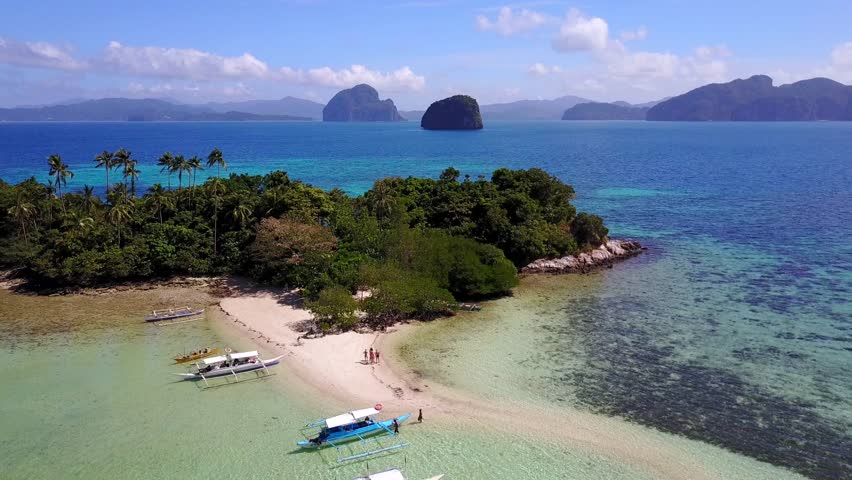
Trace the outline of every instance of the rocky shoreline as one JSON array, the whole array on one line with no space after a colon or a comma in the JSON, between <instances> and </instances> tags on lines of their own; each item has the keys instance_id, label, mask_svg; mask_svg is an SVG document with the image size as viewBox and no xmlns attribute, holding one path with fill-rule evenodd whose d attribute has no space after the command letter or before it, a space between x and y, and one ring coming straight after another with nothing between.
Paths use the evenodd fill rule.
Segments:
<instances>
[{"instance_id":1,"label":"rocky shoreline","mask_svg":"<svg viewBox=\"0 0 852 480\"><path fill-rule=\"evenodd\" d=\"M609 240L590 252L585 252L575 256L571 255L553 259L539 259L522 268L520 272L522 275L546 273L554 274L577 273L588 273L603 268L610 268L614 263L637 255L647 248L633 240Z\"/></svg>"}]
</instances>

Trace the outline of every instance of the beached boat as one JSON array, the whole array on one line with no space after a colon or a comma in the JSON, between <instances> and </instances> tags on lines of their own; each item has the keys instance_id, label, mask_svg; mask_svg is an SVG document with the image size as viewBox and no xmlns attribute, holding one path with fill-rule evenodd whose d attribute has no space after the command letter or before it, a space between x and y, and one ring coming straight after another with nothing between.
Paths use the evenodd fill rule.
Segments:
<instances>
[{"instance_id":1,"label":"beached boat","mask_svg":"<svg viewBox=\"0 0 852 480\"><path fill-rule=\"evenodd\" d=\"M195 364L195 371L187 373L174 373L186 380L207 380L213 378L231 375L237 378L237 375L254 371L261 371L268 373L267 368L278 364L283 355L267 360L261 359L257 351L230 353L223 355L213 357L205 358Z\"/></svg>"},{"instance_id":2,"label":"beached boat","mask_svg":"<svg viewBox=\"0 0 852 480\"><path fill-rule=\"evenodd\" d=\"M208 348L210 347L193 352L193 353L180 356L174 358L175 363L185 363L216 355L218 355L220 351L218 348Z\"/></svg>"},{"instance_id":3,"label":"beached boat","mask_svg":"<svg viewBox=\"0 0 852 480\"><path fill-rule=\"evenodd\" d=\"M296 442L298 446L304 448L320 448L326 446L334 447L342 455L349 442L357 441L366 446L368 437L375 442L376 448L370 450L354 453L351 448L346 449L352 454L338 457L338 463L374 455L404 447L409 445L399 440L397 429L399 425L411 417L410 413L386 420L378 420L374 417L380 415L381 405L379 404L372 408L356 410L307 424L302 430L306 440ZM378 439L390 437L396 442L383 445Z\"/></svg>"},{"instance_id":4,"label":"beached boat","mask_svg":"<svg viewBox=\"0 0 852 480\"><path fill-rule=\"evenodd\" d=\"M147 322L156 322L166 320L171 320L198 315L203 313L205 309L193 309L189 307L179 307L177 308L173 308L161 310L153 310L151 315L143 319Z\"/></svg>"},{"instance_id":5,"label":"beached boat","mask_svg":"<svg viewBox=\"0 0 852 480\"><path fill-rule=\"evenodd\" d=\"M379 472L354 479L355 480L406 480L406 478L399 469L394 468L386 471ZM441 480L445 475L438 475L431 478L427 480Z\"/></svg>"}]
</instances>

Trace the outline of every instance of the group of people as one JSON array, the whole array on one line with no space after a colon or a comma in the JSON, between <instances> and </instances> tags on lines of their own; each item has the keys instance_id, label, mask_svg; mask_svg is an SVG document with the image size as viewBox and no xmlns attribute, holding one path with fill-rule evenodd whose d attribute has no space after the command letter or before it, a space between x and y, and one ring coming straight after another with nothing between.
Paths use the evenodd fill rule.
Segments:
<instances>
[{"instance_id":1,"label":"group of people","mask_svg":"<svg viewBox=\"0 0 852 480\"><path fill-rule=\"evenodd\" d=\"M370 347L368 351L365 349L363 354L364 356L364 364L378 364L380 360L380 352Z\"/></svg>"}]
</instances>

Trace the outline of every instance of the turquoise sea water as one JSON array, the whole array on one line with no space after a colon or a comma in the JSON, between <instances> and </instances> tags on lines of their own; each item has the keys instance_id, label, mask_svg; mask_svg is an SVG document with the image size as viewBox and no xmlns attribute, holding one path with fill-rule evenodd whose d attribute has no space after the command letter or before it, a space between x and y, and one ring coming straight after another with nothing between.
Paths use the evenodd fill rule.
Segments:
<instances>
[{"instance_id":1,"label":"turquoise sea water","mask_svg":"<svg viewBox=\"0 0 852 480\"><path fill-rule=\"evenodd\" d=\"M201 156L216 145L223 150L232 172L260 173L281 168L293 177L325 188L340 187L354 194L366 190L376 178L391 175L435 176L450 164L474 178L498 168L541 167L575 186L579 208L603 215L614 237L634 237L650 248L646 253L609 271L587 276L532 280L512 297L495 302L477 316L431 325L424 340L415 345L409 359L426 374L472 392L599 412L713 444L820 479L852 477L852 143L852 125L823 123L755 124L679 124L628 122L491 123L481 132L425 132L413 124L165 124L0 124L0 178L15 182L32 175L46 179L46 155L59 151L76 173L73 184L103 185L103 175L90 161L98 151L125 146L140 158L143 184L155 182L155 158L163 151ZM481 375L458 375L474 367Z\"/></svg>"}]
</instances>

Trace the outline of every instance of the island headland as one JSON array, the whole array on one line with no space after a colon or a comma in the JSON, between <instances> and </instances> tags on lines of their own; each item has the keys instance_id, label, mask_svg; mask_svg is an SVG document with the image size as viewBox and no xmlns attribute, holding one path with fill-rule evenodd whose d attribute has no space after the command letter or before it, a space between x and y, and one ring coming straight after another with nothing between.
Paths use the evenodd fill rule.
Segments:
<instances>
[{"instance_id":1,"label":"island headland","mask_svg":"<svg viewBox=\"0 0 852 480\"><path fill-rule=\"evenodd\" d=\"M428 130L475 130L484 128L478 102L472 97L465 95L456 95L432 103L421 118L421 128Z\"/></svg>"}]
</instances>

